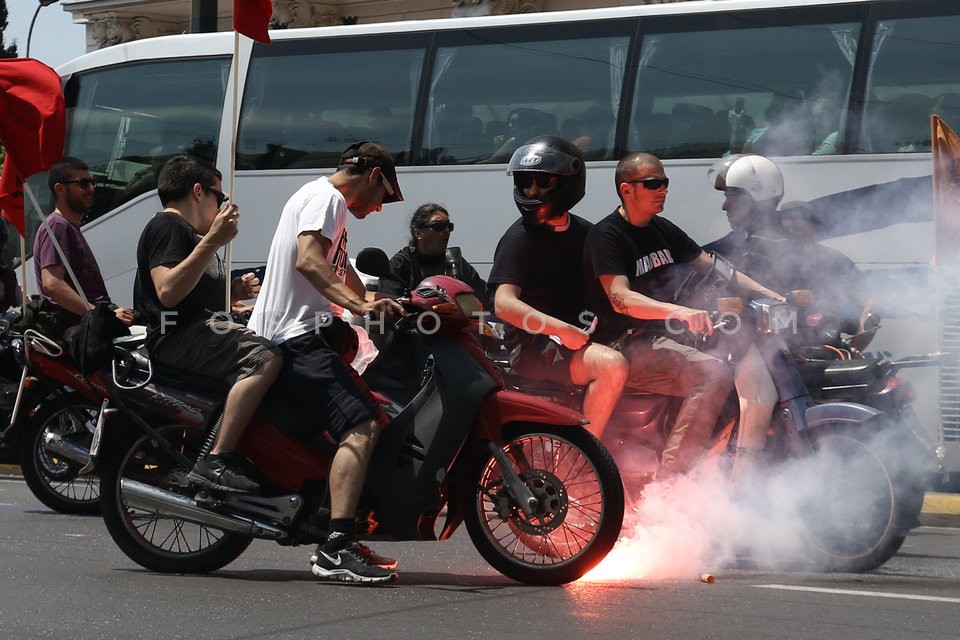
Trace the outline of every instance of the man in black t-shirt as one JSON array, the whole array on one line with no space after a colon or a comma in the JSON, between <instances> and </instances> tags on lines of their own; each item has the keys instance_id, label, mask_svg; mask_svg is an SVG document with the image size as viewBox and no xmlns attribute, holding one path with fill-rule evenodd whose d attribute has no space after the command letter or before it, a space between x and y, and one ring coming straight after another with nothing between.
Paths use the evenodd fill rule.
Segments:
<instances>
[{"instance_id":1,"label":"man in black t-shirt","mask_svg":"<svg viewBox=\"0 0 960 640\"><path fill-rule=\"evenodd\" d=\"M629 362L630 370L627 385L638 390L685 398L662 455L661 463L666 472L687 472L703 454L724 402L735 382L727 363L672 339L688 330L707 334L713 330L708 312L671 303L677 284L678 264L685 264L703 274L713 267L714 259L674 224L657 216L663 209L669 183L659 159L648 153L632 153L620 160L614 176L622 206L594 226L587 237L584 261L590 305L599 315L597 339L617 344ZM741 432L751 432L755 424L762 423L764 437L777 394L755 346L736 366L736 384L741 396ZM768 297L781 297L741 274L736 281L740 288Z\"/></svg>"},{"instance_id":2,"label":"man in black t-shirt","mask_svg":"<svg viewBox=\"0 0 960 640\"><path fill-rule=\"evenodd\" d=\"M210 165L189 155L175 156L164 165L158 177L158 194L165 209L148 222L138 242L135 306L148 320L147 348L154 360L231 384L225 401L221 427L209 456L196 462L187 479L193 484L229 492L254 492L260 487L243 474L234 449L258 405L280 371L282 362L276 345L230 320L225 308L227 280L217 251L237 235L239 213L235 203L220 208L229 198L222 192L221 173ZM242 300L256 296L259 281L247 275L232 282L232 298Z\"/></svg>"},{"instance_id":3,"label":"man in black t-shirt","mask_svg":"<svg viewBox=\"0 0 960 640\"><path fill-rule=\"evenodd\" d=\"M499 242L488 282L494 293L495 314L506 324L505 335L512 366L523 375L567 384L586 385L583 412L590 422L587 428L599 438L619 399L627 373L627 362L619 352L589 340L593 314L586 309L582 267L583 244L591 224L568 211L585 195L585 168L580 150L570 142L554 136L540 136L529 141L514 152L507 169L514 179L514 199L523 217L509 227Z\"/></svg>"}]
</instances>

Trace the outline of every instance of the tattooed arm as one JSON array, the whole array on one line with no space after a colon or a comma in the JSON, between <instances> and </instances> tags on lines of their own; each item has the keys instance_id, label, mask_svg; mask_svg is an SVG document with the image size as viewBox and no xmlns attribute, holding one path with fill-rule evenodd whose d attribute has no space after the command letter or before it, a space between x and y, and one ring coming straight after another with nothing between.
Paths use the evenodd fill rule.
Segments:
<instances>
[{"instance_id":1,"label":"tattooed arm","mask_svg":"<svg viewBox=\"0 0 960 640\"><path fill-rule=\"evenodd\" d=\"M599 280L612 306L617 312L634 318L646 320L665 320L670 319L686 322L691 330L702 332L711 332L712 326L707 312L653 299L630 289L628 277L621 275L600 275Z\"/></svg>"}]
</instances>

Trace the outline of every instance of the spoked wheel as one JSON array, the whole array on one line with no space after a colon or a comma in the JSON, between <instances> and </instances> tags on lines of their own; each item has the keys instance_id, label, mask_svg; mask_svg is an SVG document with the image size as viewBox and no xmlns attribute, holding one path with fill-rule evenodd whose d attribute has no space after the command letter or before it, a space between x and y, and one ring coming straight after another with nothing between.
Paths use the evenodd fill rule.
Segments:
<instances>
[{"instance_id":1,"label":"spoked wheel","mask_svg":"<svg viewBox=\"0 0 960 640\"><path fill-rule=\"evenodd\" d=\"M490 454L483 455L475 474L477 489L472 504L465 510L465 519L471 539L483 557L501 573L518 581L537 584L562 584L579 578L597 564L612 548L619 534L623 516L623 489L617 469L610 455L595 438L581 428L559 428L531 425L529 431L506 439L503 448L514 469L538 501L533 517L527 517L507 492L499 462Z\"/></svg>"},{"instance_id":2,"label":"spoked wheel","mask_svg":"<svg viewBox=\"0 0 960 640\"><path fill-rule=\"evenodd\" d=\"M22 474L30 490L43 504L60 513L90 515L100 513L99 479L93 474L78 475L86 463L99 408L86 399L70 396L62 396L45 400L33 415L26 419L21 436L19 456Z\"/></svg>"},{"instance_id":3,"label":"spoked wheel","mask_svg":"<svg viewBox=\"0 0 960 640\"><path fill-rule=\"evenodd\" d=\"M816 474L821 489L818 495L807 499L803 510L806 538L814 561L832 571L863 572L879 567L897 552L910 529L917 525L924 494L922 478L923 452L919 450L919 443L910 441L911 435L894 427L881 430L824 427L814 435Z\"/></svg>"},{"instance_id":4,"label":"spoked wheel","mask_svg":"<svg viewBox=\"0 0 960 640\"><path fill-rule=\"evenodd\" d=\"M134 500L124 494L123 481L148 490L153 487L162 491L179 494L187 501L197 491L188 489L185 480L189 470L179 465L151 438L131 428L132 433L125 436L121 444L109 452L109 461L101 473L101 487L103 518L110 534L122 551L136 563L150 570L173 573L207 573L223 567L241 555L253 539L171 515L158 513L163 507L133 506ZM172 425L159 428L158 432L190 460L195 459L202 445L202 433Z\"/></svg>"}]
</instances>

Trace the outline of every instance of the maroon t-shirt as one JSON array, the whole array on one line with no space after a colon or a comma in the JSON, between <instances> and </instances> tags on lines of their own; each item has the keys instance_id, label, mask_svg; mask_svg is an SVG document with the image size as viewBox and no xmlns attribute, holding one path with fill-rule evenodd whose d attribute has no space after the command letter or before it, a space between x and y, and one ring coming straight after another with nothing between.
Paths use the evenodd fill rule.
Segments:
<instances>
[{"instance_id":1,"label":"maroon t-shirt","mask_svg":"<svg viewBox=\"0 0 960 640\"><path fill-rule=\"evenodd\" d=\"M47 217L47 222L60 245L88 301L92 303L101 302L111 302L97 262L79 227L71 223L58 212L54 212ZM64 266L45 227L41 225L34 240L34 259L36 282L41 295L49 302L53 302L43 287L41 273L42 269L52 266ZM67 273L64 280L76 291L76 285Z\"/></svg>"}]
</instances>

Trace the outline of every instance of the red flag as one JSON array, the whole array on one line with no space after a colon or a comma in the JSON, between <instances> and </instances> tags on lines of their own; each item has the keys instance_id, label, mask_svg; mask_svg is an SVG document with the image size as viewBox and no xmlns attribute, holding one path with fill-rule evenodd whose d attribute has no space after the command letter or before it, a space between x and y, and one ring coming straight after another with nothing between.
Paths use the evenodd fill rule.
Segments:
<instances>
[{"instance_id":1,"label":"red flag","mask_svg":"<svg viewBox=\"0 0 960 640\"><path fill-rule=\"evenodd\" d=\"M0 60L0 140L7 153L0 182L0 204L3 210L3 216L24 234L23 179L46 170L63 155L66 133L65 107L60 78L53 69L36 60L25 58Z\"/></svg>"},{"instance_id":2,"label":"red flag","mask_svg":"<svg viewBox=\"0 0 960 640\"><path fill-rule=\"evenodd\" d=\"M3 217L16 227L21 236L25 236L25 218L23 184L10 160L10 156L7 156L3 165L2 176L0 176L0 209Z\"/></svg>"},{"instance_id":3,"label":"red flag","mask_svg":"<svg viewBox=\"0 0 960 640\"><path fill-rule=\"evenodd\" d=\"M933 172L934 212L936 243L936 261L938 265L957 264L960 260L960 187L960 139L939 116L931 116Z\"/></svg>"},{"instance_id":4,"label":"red flag","mask_svg":"<svg viewBox=\"0 0 960 640\"><path fill-rule=\"evenodd\" d=\"M234 17L233 26L234 30L258 42L267 44L271 42L268 32L268 26L273 13L272 0L234 0Z\"/></svg>"}]
</instances>

